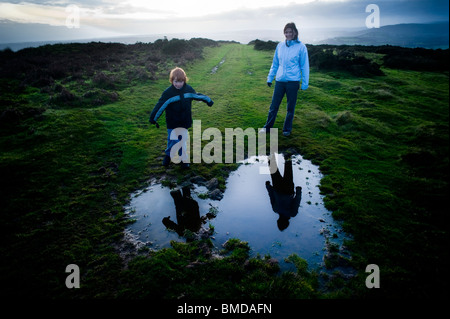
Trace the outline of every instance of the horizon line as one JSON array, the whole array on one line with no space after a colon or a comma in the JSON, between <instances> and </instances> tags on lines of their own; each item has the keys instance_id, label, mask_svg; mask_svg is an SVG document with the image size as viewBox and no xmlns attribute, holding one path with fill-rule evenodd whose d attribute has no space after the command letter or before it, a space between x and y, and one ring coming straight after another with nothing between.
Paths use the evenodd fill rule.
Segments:
<instances>
[{"instance_id":1,"label":"horizon line","mask_svg":"<svg viewBox=\"0 0 450 319\"><path fill-rule=\"evenodd\" d=\"M235 42L243 44L247 44L252 41L259 39L255 38L245 43L237 40L213 39L201 35L197 36L186 36L189 35L194 35L201 32L182 32L160 33L136 34L93 37L89 38L60 39L50 40L23 41L13 42L0 42L0 50L4 50L8 48L15 52L27 48L36 47L44 45L63 44L96 42L105 43L115 43L107 40L134 38L155 38L153 41L143 42L146 43L152 43L158 40L166 38L170 39L181 39L188 40L196 38L202 38L220 42L220 41ZM205 35L235 34L233 33L240 34L243 32L277 32L280 30L274 29L244 29L240 30L211 32L202 32ZM445 20L441 21L438 21L426 23L403 23L383 25L378 28L379 29L390 26L413 25L426 25L449 24L449 20ZM303 29L353 31L372 30L365 27L347 27L343 28L325 27L320 28L303 28ZM138 43L139 41L135 39L135 42L131 41L123 44L129 45ZM23 46L15 50L9 46L14 46L29 45L30 46ZM332 40L337 37L331 35L327 40ZM311 42L321 42L327 39L317 40ZM306 42L304 43L314 45L314 43ZM282 40L282 35L279 36L280 40ZM270 39L266 41L277 41ZM326 43L316 43L322 45ZM263 36L262 38L267 38L267 36ZM119 40L117 43L121 43Z\"/></svg>"}]
</instances>

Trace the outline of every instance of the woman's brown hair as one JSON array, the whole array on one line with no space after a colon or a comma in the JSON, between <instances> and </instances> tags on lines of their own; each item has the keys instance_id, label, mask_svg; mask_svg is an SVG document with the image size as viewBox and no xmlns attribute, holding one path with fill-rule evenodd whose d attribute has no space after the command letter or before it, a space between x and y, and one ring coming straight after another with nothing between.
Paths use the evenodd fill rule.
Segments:
<instances>
[{"instance_id":1,"label":"woman's brown hair","mask_svg":"<svg viewBox=\"0 0 450 319\"><path fill-rule=\"evenodd\" d=\"M284 28L283 32L285 32L288 28L292 29L295 34L294 39L294 40L298 40L298 35L299 33L296 27L295 23L291 22L289 24L288 22Z\"/></svg>"}]
</instances>

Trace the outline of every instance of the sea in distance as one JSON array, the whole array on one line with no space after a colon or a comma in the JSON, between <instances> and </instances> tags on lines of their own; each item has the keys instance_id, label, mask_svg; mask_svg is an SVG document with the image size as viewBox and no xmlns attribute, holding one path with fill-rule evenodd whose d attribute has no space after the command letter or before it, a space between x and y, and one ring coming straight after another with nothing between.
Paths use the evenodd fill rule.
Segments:
<instances>
[{"instance_id":1,"label":"sea in distance","mask_svg":"<svg viewBox=\"0 0 450 319\"><path fill-rule=\"evenodd\" d=\"M368 28L364 27L352 28L299 28L299 38L303 43L315 45L323 44L342 45L389 45L413 48L418 47L433 49L448 49L449 45L448 36L448 21L439 23L419 24L413 23L381 26L380 28ZM186 33L162 33L158 32L142 35L127 35L103 37L85 36L90 33L83 33L85 38L77 39L73 38L67 39L39 41L11 41L11 37L4 39L10 39L3 41L0 33L0 51L8 48L15 51L30 47L36 47L48 44L67 43L81 43L98 42L132 44L139 42L146 43L152 43L157 40L166 38L170 40L175 38L180 39L205 38L217 41L233 41L246 44L255 39L278 42L284 40L283 29L278 30L249 30L214 32L207 31ZM56 33L62 37L61 33ZM75 33L70 33L72 37Z\"/></svg>"},{"instance_id":2,"label":"sea in distance","mask_svg":"<svg viewBox=\"0 0 450 319\"><path fill-rule=\"evenodd\" d=\"M8 48L15 52L25 48L36 47L49 44L70 43L79 43L100 42L113 43L134 44L139 42L146 43L153 42L157 40L166 38L170 40L175 38L188 40L192 38L206 38L217 41L233 41L246 44L253 40L257 39L265 41L274 41L278 42L283 40L284 36L281 30L241 30L243 31L191 33L159 33L144 35L132 35L112 37L106 37L78 39L65 40L43 41L16 42L0 43L0 51ZM343 33L350 32L349 30L336 30L323 29L319 30L305 30L299 37L302 42L311 44L315 44L328 38L337 36Z\"/></svg>"}]
</instances>

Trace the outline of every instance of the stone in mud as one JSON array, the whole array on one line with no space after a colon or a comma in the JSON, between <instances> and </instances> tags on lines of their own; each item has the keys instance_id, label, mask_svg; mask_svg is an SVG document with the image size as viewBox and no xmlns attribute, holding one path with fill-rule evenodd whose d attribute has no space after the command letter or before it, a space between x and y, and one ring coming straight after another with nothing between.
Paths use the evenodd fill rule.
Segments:
<instances>
[{"instance_id":1,"label":"stone in mud","mask_svg":"<svg viewBox=\"0 0 450 319\"><path fill-rule=\"evenodd\" d=\"M209 191L212 191L218 188L219 184L218 180L217 178L213 178L207 182L205 186L206 186Z\"/></svg>"},{"instance_id":2,"label":"stone in mud","mask_svg":"<svg viewBox=\"0 0 450 319\"><path fill-rule=\"evenodd\" d=\"M214 189L213 191L209 192L209 198L211 198L213 200L221 200L223 197L223 193L218 189Z\"/></svg>"},{"instance_id":3,"label":"stone in mud","mask_svg":"<svg viewBox=\"0 0 450 319\"><path fill-rule=\"evenodd\" d=\"M198 176L195 176L191 177L190 182L194 184L203 185L205 185L206 181L206 179L204 177L200 176L196 175Z\"/></svg>"}]
</instances>

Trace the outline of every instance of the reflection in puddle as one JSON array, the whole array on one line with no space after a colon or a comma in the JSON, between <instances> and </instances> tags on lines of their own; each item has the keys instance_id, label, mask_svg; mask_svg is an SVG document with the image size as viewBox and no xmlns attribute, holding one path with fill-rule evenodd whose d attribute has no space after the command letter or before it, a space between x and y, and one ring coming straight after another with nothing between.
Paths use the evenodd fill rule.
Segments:
<instances>
[{"instance_id":1,"label":"reflection in puddle","mask_svg":"<svg viewBox=\"0 0 450 319\"><path fill-rule=\"evenodd\" d=\"M229 176L223 198L219 201L204 197L208 190L205 186L194 185L191 193L189 188L173 191L158 184L150 185L147 189L133 194L127 210L129 217L137 220L128 227L127 232L138 241L152 249L170 247L170 240L183 241L183 232L187 229L193 232L208 233L210 224L214 226L214 233L211 238L218 250L229 238L237 238L250 244L252 257L258 255L263 256L268 255L279 260L281 268L289 267L282 261L291 254L295 253L306 260L312 269L322 265L327 241L341 245L345 236L339 225L333 220L331 213L324 206L322 197L319 192L319 185L321 177L318 167L298 155L292 156L291 160L284 160L283 156L278 154L277 159L278 171L274 174L260 174L260 167L267 167L267 156L254 157L248 160Z\"/></svg>"},{"instance_id":2,"label":"reflection in puddle","mask_svg":"<svg viewBox=\"0 0 450 319\"><path fill-rule=\"evenodd\" d=\"M201 229L202 220L200 217L198 202L191 198L191 192L189 187L183 187L183 190L174 190L170 191L170 195L171 195L174 201L176 213L176 217L177 223L171 220L171 216L163 217L162 222L166 227L167 229L174 230L179 236L183 236L186 230L193 232L197 232Z\"/></svg>"}]
</instances>

